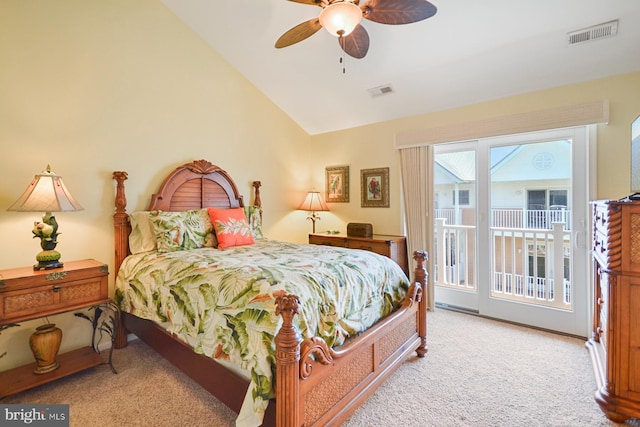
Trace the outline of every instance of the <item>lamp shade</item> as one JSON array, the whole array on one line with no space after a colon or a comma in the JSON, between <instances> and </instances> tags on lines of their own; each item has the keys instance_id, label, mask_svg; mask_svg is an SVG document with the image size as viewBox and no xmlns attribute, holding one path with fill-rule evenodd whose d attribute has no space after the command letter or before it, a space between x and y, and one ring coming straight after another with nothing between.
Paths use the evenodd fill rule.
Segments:
<instances>
[{"instance_id":1,"label":"lamp shade","mask_svg":"<svg viewBox=\"0 0 640 427\"><path fill-rule=\"evenodd\" d=\"M313 212L320 211L330 211L327 205L324 201L320 193L316 191L310 191L307 195L305 199L298 208L298 210L304 210Z\"/></svg>"},{"instance_id":2,"label":"lamp shade","mask_svg":"<svg viewBox=\"0 0 640 427\"><path fill-rule=\"evenodd\" d=\"M321 12L319 16L320 24L331 34L335 36L345 36L351 33L360 22L362 20L363 14L359 6L349 1L343 1L345 2L333 3L325 7Z\"/></svg>"},{"instance_id":3,"label":"lamp shade","mask_svg":"<svg viewBox=\"0 0 640 427\"><path fill-rule=\"evenodd\" d=\"M73 197L65 186L60 176L51 171L48 165L46 170L36 175L25 191L15 203L8 208L9 211L42 212L77 211L84 209Z\"/></svg>"}]
</instances>

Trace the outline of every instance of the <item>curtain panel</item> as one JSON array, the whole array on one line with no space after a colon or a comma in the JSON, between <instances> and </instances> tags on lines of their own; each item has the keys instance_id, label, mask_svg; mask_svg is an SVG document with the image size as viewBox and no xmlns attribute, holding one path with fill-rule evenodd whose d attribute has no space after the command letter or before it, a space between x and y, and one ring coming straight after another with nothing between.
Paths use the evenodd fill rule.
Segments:
<instances>
[{"instance_id":1,"label":"curtain panel","mask_svg":"<svg viewBox=\"0 0 640 427\"><path fill-rule=\"evenodd\" d=\"M413 256L414 251L422 249L427 251L429 255L427 264L428 280L426 295L429 309L433 310L435 306L434 292L432 248L433 236L433 229L430 225L431 217L429 208L432 204L432 180L433 174L428 166L434 149L430 145L399 149L400 158L403 204L404 208L407 239L407 247L409 255Z\"/></svg>"}]
</instances>

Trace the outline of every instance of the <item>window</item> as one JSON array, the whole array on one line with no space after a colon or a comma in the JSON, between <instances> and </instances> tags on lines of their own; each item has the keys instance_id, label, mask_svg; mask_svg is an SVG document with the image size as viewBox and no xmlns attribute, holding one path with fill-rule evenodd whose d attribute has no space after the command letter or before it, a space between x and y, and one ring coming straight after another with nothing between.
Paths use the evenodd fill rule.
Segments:
<instances>
[{"instance_id":1,"label":"window","mask_svg":"<svg viewBox=\"0 0 640 427\"><path fill-rule=\"evenodd\" d=\"M453 197L453 205L469 205L469 190L457 190L452 193ZM458 200L456 204L456 201L456 193L458 196Z\"/></svg>"},{"instance_id":2,"label":"window","mask_svg":"<svg viewBox=\"0 0 640 427\"><path fill-rule=\"evenodd\" d=\"M568 190L549 190L549 204L552 209L556 209L567 208L568 204Z\"/></svg>"}]
</instances>

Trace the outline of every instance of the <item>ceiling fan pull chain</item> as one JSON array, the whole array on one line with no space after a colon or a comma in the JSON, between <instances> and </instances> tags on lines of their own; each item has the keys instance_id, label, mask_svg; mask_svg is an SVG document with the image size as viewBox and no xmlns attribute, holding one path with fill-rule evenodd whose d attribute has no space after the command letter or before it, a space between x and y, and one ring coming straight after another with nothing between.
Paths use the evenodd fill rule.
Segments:
<instances>
[{"instance_id":1,"label":"ceiling fan pull chain","mask_svg":"<svg viewBox=\"0 0 640 427\"><path fill-rule=\"evenodd\" d=\"M346 74L346 70L344 56L345 51L344 50L344 44L345 42L342 34L340 34L339 37L339 43L341 47L341 55L339 61L341 65L342 63L342 70L343 74Z\"/></svg>"}]
</instances>

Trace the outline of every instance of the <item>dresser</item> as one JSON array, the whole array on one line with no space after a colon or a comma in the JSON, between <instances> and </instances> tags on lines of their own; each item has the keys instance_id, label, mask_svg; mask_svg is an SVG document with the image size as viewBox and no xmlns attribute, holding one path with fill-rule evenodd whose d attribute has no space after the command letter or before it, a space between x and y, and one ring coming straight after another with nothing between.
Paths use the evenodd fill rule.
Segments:
<instances>
[{"instance_id":1,"label":"dresser","mask_svg":"<svg viewBox=\"0 0 640 427\"><path fill-rule=\"evenodd\" d=\"M406 238L402 236L375 234L370 237L355 237L340 235L316 234L309 234L309 243L313 244L344 247L354 249L361 249L371 251L390 258L396 262L403 270L409 278L408 258L407 253Z\"/></svg>"},{"instance_id":2,"label":"dresser","mask_svg":"<svg viewBox=\"0 0 640 427\"><path fill-rule=\"evenodd\" d=\"M598 201L592 203L593 236L592 245L594 265L594 284L593 309L594 313L592 334L587 344L594 367L598 389L594 398L608 418L616 422L622 422L630 418L640 418L640 202L632 201Z\"/></svg>"},{"instance_id":3,"label":"dresser","mask_svg":"<svg viewBox=\"0 0 640 427\"><path fill-rule=\"evenodd\" d=\"M108 362L104 360L97 349L102 334L111 335L111 341L116 331L119 314L117 308L108 296L108 268L106 264L92 259L82 260L65 262L62 268L34 271L32 266L19 268L0 270L0 326L19 326L18 322L41 318L52 315L91 307L90 313L78 315L90 321L93 328L93 339L91 345L57 355L57 361L60 366L53 371L42 374L34 374L35 363L0 372L0 398L35 387L101 364L108 363L115 372L111 359L113 344L109 352ZM0 353L12 350L5 347L0 335ZM29 344L25 339L24 346L28 348Z\"/></svg>"}]
</instances>

